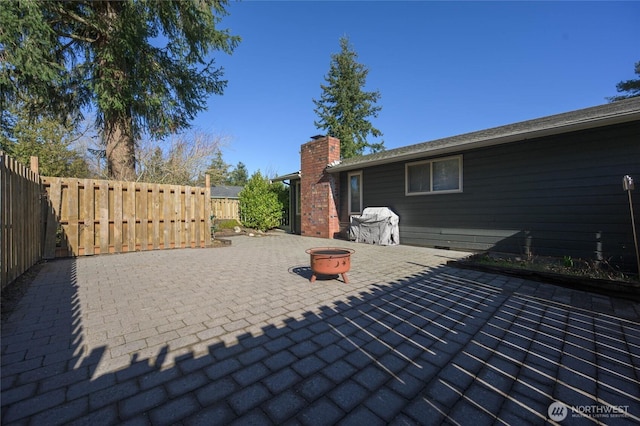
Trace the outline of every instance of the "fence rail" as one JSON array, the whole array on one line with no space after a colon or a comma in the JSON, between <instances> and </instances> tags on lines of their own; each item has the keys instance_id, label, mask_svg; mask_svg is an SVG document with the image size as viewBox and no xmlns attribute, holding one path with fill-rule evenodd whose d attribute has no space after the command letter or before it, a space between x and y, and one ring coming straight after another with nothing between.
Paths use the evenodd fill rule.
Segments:
<instances>
[{"instance_id":1,"label":"fence rail","mask_svg":"<svg viewBox=\"0 0 640 426\"><path fill-rule=\"evenodd\" d=\"M112 253L120 253L171 248L206 247L211 243L209 188L116 181L47 177L43 177L42 182L47 193L50 208L45 233L44 258Z\"/></svg>"},{"instance_id":2,"label":"fence rail","mask_svg":"<svg viewBox=\"0 0 640 426\"><path fill-rule=\"evenodd\" d=\"M41 259L43 244L42 234L43 222L43 213L41 200L42 190L38 174L8 156L0 151L0 288L4 288Z\"/></svg>"}]
</instances>

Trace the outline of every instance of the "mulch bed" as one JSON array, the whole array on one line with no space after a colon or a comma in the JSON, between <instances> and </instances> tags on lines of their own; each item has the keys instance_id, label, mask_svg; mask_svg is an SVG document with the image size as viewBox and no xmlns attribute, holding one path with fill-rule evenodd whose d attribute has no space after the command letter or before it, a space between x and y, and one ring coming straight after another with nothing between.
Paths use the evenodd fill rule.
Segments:
<instances>
[{"instance_id":1,"label":"mulch bed","mask_svg":"<svg viewBox=\"0 0 640 426\"><path fill-rule=\"evenodd\" d=\"M467 258L448 262L449 266L518 277L525 279L533 280L596 293L640 302L640 284L637 280L593 277L560 272L563 268L557 266L558 260L550 260L550 270L528 269L524 263L517 267L511 267L496 261L495 263L487 262L486 255L473 255Z\"/></svg>"}]
</instances>

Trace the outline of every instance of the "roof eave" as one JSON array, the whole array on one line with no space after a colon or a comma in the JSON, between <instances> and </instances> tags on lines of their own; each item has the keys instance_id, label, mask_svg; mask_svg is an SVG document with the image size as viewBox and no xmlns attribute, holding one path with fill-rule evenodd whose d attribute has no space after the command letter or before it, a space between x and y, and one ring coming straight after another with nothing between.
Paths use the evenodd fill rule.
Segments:
<instances>
[{"instance_id":1,"label":"roof eave","mask_svg":"<svg viewBox=\"0 0 640 426\"><path fill-rule=\"evenodd\" d=\"M555 126L551 128L538 129L531 131L515 133L498 137L479 140L473 140L449 146L412 152L395 156L373 160L358 162L354 163L340 164L325 168L328 173L335 173L386 164L421 158L445 155L473 149L494 146L514 142L554 135L611 125L640 120L640 111L633 111L628 113L615 115Z\"/></svg>"},{"instance_id":2,"label":"roof eave","mask_svg":"<svg viewBox=\"0 0 640 426\"><path fill-rule=\"evenodd\" d=\"M271 179L272 182L282 181L287 180L291 180L300 179L301 177L301 172L299 171L297 172L291 173L286 175L278 176Z\"/></svg>"}]
</instances>

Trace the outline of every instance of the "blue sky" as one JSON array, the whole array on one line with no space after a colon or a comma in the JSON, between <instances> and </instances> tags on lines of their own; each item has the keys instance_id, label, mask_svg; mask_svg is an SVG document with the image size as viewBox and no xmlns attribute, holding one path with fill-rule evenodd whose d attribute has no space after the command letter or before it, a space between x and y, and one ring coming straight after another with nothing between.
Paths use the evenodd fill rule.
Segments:
<instances>
[{"instance_id":1,"label":"blue sky","mask_svg":"<svg viewBox=\"0 0 640 426\"><path fill-rule=\"evenodd\" d=\"M289 1L245 1L231 3L221 25L243 39L232 56L216 53L216 63L224 67L228 86L223 95L210 97L208 110L199 114L193 124L196 129L228 138L222 150L224 160L233 166L242 161L251 174L258 170L270 176L299 170L299 146L321 131L316 129L313 99L319 99L333 53L339 53L339 37L348 36L360 62L369 69L365 91L380 90L382 111L372 124L384 133L381 139L389 149L606 103L606 97L616 95L615 85L620 81L638 77L633 72L634 63L640 60L640 2L501 2Z\"/></svg>"}]
</instances>

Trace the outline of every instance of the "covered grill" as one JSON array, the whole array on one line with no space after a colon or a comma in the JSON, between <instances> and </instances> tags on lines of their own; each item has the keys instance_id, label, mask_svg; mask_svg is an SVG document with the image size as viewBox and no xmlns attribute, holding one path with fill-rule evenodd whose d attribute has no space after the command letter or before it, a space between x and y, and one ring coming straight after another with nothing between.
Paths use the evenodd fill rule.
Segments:
<instances>
[{"instance_id":1,"label":"covered grill","mask_svg":"<svg viewBox=\"0 0 640 426\"><path fill-rule=\"evenodd\" d=\"M395 245L399 244L399 216L387 207L369 207L364 209L362 214L351 216L349 232L351 240L364 243L380 245Z\"/></svg>"}]
</instances>

